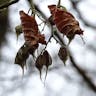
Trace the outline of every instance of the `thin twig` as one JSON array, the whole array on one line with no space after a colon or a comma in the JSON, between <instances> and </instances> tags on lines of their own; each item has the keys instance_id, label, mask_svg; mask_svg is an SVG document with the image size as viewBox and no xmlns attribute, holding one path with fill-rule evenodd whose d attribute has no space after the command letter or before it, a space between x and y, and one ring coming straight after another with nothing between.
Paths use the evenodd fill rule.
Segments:
<instances>
[{"instance_id":1,"label":"thin twig","mask_svg":"<svg viewBox=\"0 0 96 96\"><path fill-rule=\"evenodd\" d=\"M29 3L31 7L32 11L32 15L35 16L35 8L33 0L28 0Z\"/></svg>"}]
</instances>

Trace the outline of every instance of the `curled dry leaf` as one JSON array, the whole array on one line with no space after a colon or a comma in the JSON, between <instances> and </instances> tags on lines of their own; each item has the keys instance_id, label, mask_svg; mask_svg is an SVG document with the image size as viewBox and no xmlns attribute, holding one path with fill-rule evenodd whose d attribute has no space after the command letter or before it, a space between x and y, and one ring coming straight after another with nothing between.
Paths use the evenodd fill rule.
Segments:
<instances>
[{"instance_id":1,"label":"curled dry leaf","mask_svg":"<svg viewBox=\"0 0 96 96\"><path fill-rule=\"evenodd\" d=\"M27 47L25 43L19 50L16 55L15 60L15 62L14 63L19 65L19 67L20 65L23 71L24 74L24 66L26 65L26 61L29 56L28 49L29 51L28 45Z\"/></svg>"},{"instance_id":2,"label":"curled dry leaf","mask_svg":"<svg viewBox=\"0 0 96 96\"><path fill-rule=\"evenodd\" d=\"M39 43L46 44L46 43L45 39L44 34L40 34L39 31L37 23L34 16L30 16L23 11L20 11L20 20L21 18L22 31L24 32L25 42L30 46L37 45Z\"/></svg>"},{"instance_id":3,"label":"curled dry leaf","mask_svg":"<svg viewBox=\"0 0 96 96\"><path fill-rule=\"evenodd\" d=\"M68 58L68 52L66 47L61 47L59 50L58 55L59 57L63 62L65 66L65 63Z\"/></svg>"},{"instance_id":4,"label":"curled dry leaf","mask_svg":"<svg viewBox=\"0 0 96 96\"><path fill-rule=\"evenodd\" d=\"M69 42L73 39L76 34L81 35L83 34L83 32L79 26L79 22L75 19L73 15L65 10L64 10L61 8L59 8L55 5L49 5L48 7L52 15L54 23L56 24L56 26L61 33L65 35L66 35L66 36L69 40Z\"/></svg>"}]
</instances>

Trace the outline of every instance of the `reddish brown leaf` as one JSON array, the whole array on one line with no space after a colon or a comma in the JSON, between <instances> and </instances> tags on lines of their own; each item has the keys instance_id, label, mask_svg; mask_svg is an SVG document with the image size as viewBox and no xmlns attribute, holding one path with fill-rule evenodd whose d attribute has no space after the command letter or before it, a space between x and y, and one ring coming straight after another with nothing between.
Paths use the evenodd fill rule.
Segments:
<instances>
[{"instance_id":1,"label":"reddish brown leaf","mask_svg":"<svg viewBox=\"0 0 96 96\"><path fill-rule=\"evenodd\" d=\"M39 43L46 44L45 38L44 35L39 33L39 31L37 23L34 16L30 16L23 11L20 11L20 17L22 26L22 30L24 33L25 40L28 45L30 46L37 45Z\"/></svg>"},{"instance_id":2,"label":"reddish brown leaf","mask_svg":"<svg viewBox=\"0 0 96 96\"><path fill-rule=\"evenodd\" d=\"M70 42L72 38L73 39L75 34L81 35L82 33L83 35L83 32L79 26L79 22L76 20L72 14L60 8L56 8L58 7L55 5L49 5L48 8L49 8L53 18L53 20L56 25L56 26L61 33L65 35L66 35Z\"/></svg>"}]
</instances>

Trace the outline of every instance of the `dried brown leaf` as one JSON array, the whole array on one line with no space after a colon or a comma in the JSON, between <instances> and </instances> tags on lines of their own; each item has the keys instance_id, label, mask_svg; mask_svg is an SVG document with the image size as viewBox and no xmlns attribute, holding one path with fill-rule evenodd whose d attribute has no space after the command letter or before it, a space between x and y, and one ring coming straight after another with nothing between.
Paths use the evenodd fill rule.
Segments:
<instances>
[{"instance_id":1,"label":"dried brown leaf","mask_svg":"<svg viewBox=\"0 0 96 96\"><path fill-rule=\"evenodd\" d=\"M39 44L37 43L46 44L45 37L44 35L39 33L39 31L37 23L34 16L30 16L23 11L20 11L20 16L22 28L22 30L24 33L25 41L29 46L33 46Z\"/></svg>"},{"instance_id":2,"label":"dried brown leaf","mask_svg":"<svg viewBox=\"0 0 96 96\"><path fill-rule=\"evenodd\" d=\"M66 36L69 40L69 42L73 39L76 34L81 35L83 34L83 32L80 27L79 24L79 23L72 14L65 10L61 8L59 8L55 5L49 5L48 7L52 15L54 23L56 24L56 26L60 32Z\"/></svg>"}]
</instances>

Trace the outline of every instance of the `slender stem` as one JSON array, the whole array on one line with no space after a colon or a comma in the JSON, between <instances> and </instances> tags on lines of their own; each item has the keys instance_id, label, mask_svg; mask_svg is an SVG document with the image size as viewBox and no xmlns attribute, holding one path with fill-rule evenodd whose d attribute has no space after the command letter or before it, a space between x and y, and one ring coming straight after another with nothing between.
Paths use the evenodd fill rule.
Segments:
<instances>
[{"instance_id":1,"label":"slender stem","mask_svg":"<svg viewBox=\"0 0 96 96\"><path fill-rule=\"evenodd\" d=\"M35 7L33 1L34 0L28 0L30 4L32 11L34 17L35 15Z\"/></svg>"},{"instance_id":2,"label":"slender stem","mask_svg":"<svg viewBox=\"0 0 96 96\"><path fill-rule=\"evenodd\" d=\"M58 7L60 7L61 1L62 0L59 0L57 6Z\"/></svg>"}]
</instances>

